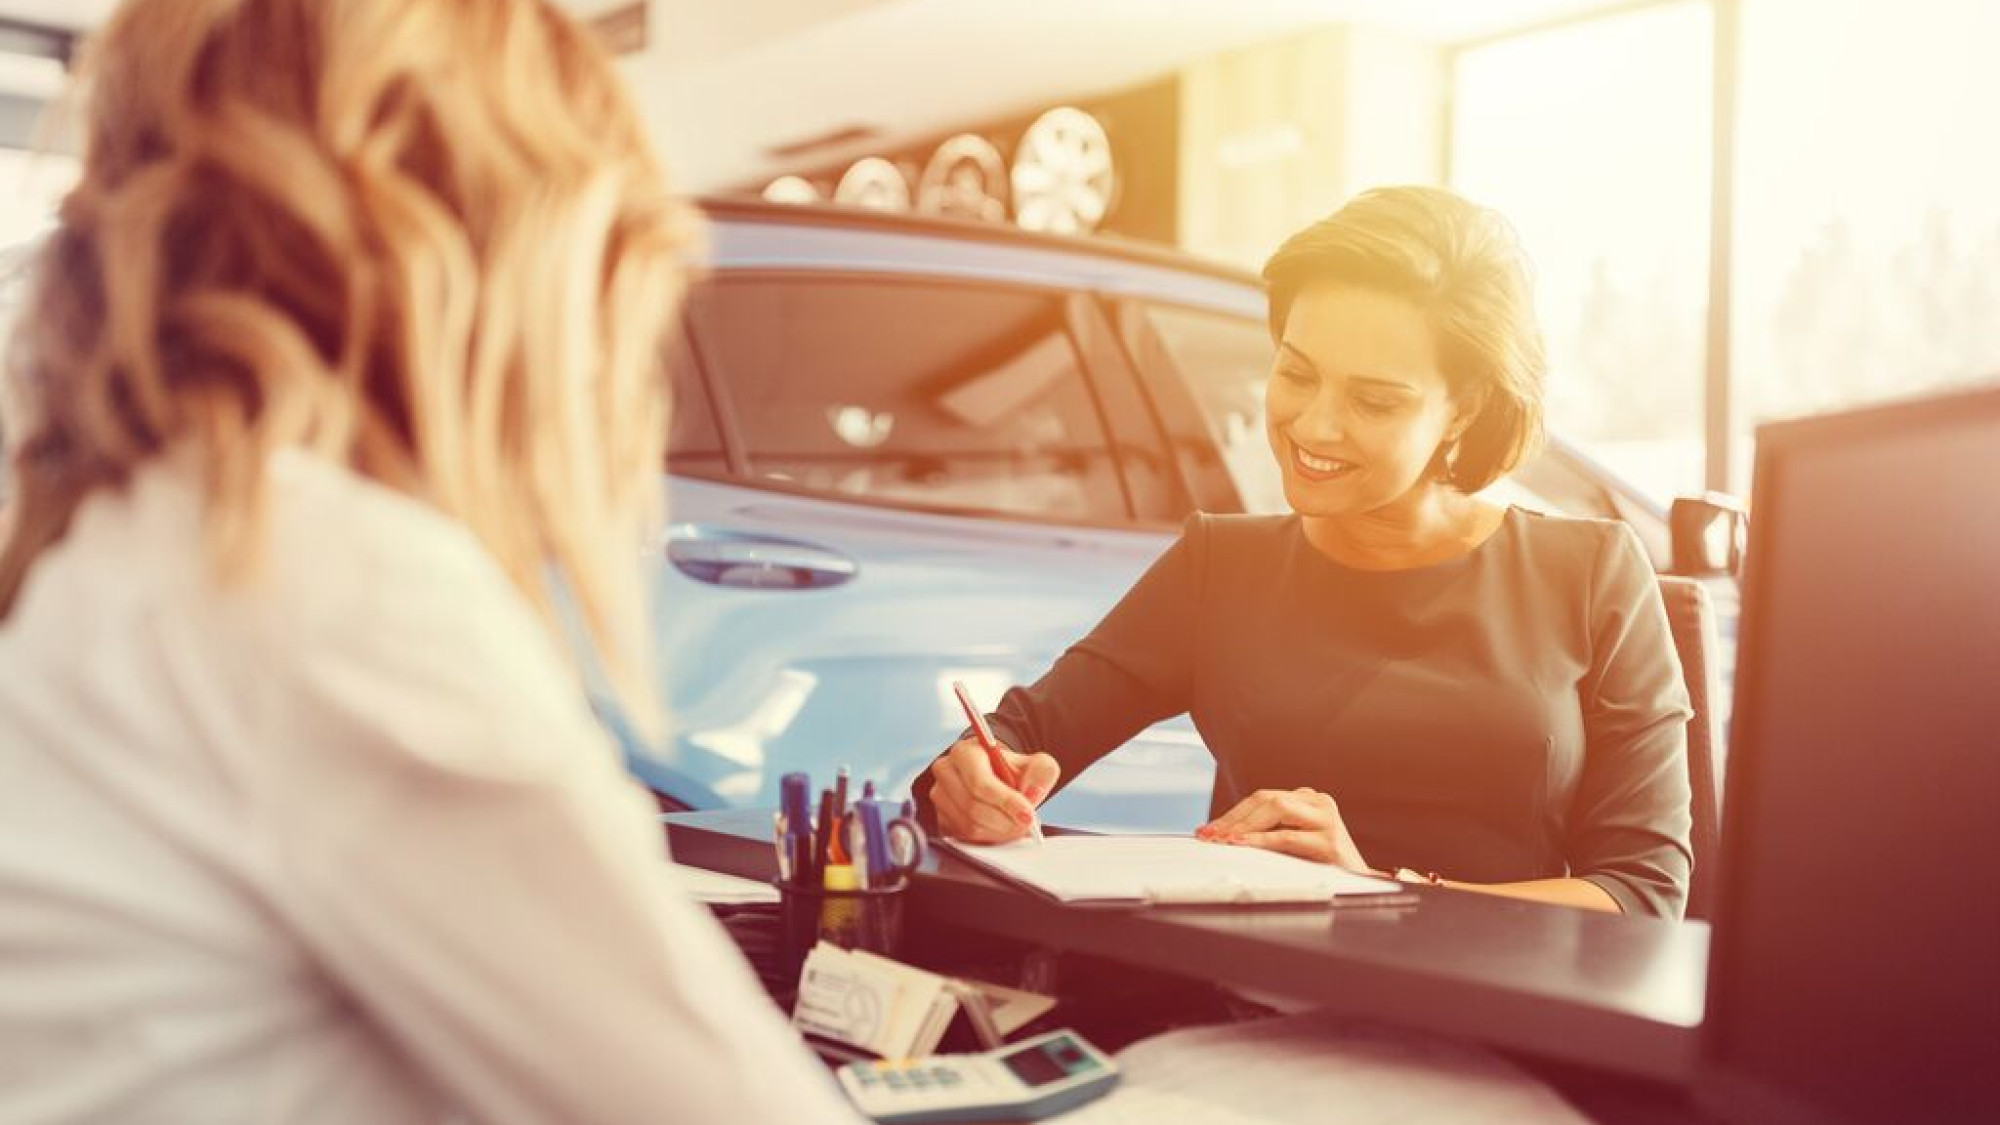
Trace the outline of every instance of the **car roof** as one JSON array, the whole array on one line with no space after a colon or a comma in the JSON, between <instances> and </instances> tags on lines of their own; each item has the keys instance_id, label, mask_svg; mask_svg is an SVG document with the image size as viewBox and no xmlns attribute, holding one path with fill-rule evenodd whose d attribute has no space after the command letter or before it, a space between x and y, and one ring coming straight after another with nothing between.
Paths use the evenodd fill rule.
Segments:
<instances>
[{"instance_id":1,"label":"car roof","mask_svg":"<svg viewBox=\"0 0 2000 1125\"><path fill-rule=\"evenodd\" d=\"M707 220L705 240L691 261L699 267L728 271L761 270L904 276L1028 285L1151 299L1263 321L1267 309L1261 280L1255 274L1163 246L1105 235L1073 236L1033 232L1003 224L821 204L776 203L748 197L702 197L692 201ZM1572 466L1662 520L1665 514L1657 502L1558 435L1549 434L1548 445Z\"/></svg>"},{"instance_id":2,"label":"car roof","mask_svg":"<svg viewBox=\"0 0 2000 1125\"><path fill-rule=\"evenodd\" d=\"M1253 274L1167 248L1126 239L1042 234L999 224L829 206L770 203L752 199L706 198L694 201L708 222L704 243L692 257L693 265L719 270L794 270L872 274L896 274L1029 285L1149 298L1261 319L1265 308L1261 283Z\"/></svg>"}]
</instances>

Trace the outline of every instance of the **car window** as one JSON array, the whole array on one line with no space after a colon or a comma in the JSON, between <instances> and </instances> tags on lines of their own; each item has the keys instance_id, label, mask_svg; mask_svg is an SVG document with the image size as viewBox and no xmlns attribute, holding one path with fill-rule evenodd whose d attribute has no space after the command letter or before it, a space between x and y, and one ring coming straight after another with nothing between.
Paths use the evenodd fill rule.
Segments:
<instances>
[{"instance_id":1,"label":"car window","mask_svg":"<svg viewBox=\"0 0 2000 1125\"><path fill-rule=\"evenodd\" d=\"M1127 522L1129 508L1057 294L979 286L816 277L715 278L692 293L688 315L711 387L725 398L753 478L853 497L1091 522Z\"/></svg>"},{"instance_id":2,"label":"car window","mask_svg":"<svg viewBox=\"0 0 2000 1125\"><path fill-rule=\"evenodd\" d=\"M721 474L727 470L727 460L717 420L699 368L685 333L676 333L666 352L664 361L671 388L671 405L668 450L668 467L673 471L706 475Z\"/></svg>"},{"instance_id":3,"label":"car window","mask_svg":"<svg viewBox=\"0 0 2000 1125\"><path fill-rule=\"evenodd\" d=\"M1264 430L1264 395L1274 351L1265 325L1260 321L1173 306L1147 305L1144 314L1200 410L1211 440L1236 486L1245 511L1274 514L1288 511L1280 474Z\"/></svg>"}]
</instances>

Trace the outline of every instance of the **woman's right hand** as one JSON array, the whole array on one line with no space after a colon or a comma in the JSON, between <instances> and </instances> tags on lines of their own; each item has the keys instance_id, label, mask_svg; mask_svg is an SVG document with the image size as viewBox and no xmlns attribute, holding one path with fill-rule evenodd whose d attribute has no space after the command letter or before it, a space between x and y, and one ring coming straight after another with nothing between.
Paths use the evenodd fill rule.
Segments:
<instances>
[{"instance_id":1,"label":"woman's right hand","mask_svg":"<svg viewBox=\"0 0 2000 1125\"><path fill-rule=\"evenodd\" d=\"M934 781L931 798L940 831L946 836L978 844L1008 843L1026 835L1040 803L1052 792L1061 774L1059 763L1047 753L1020 754L1002 744L999 751L1021 783L1018 792L995 775L986 752L976 738L961 739L929 768Z\"/></svg>"}]
</instances>

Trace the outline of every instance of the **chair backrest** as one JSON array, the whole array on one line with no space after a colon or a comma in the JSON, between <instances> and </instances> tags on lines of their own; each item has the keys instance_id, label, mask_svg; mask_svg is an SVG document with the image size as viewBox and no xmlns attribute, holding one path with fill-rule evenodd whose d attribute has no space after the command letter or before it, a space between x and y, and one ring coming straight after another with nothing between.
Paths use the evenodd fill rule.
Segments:
<instances>
[{"instance_id":1,"label":"chair backrest","mask_svg":"<svg viewBox=\"0 0 2000 1125\"><path fill-rule=\"evenodd\" d=\"M1661 576L1659 584L1694 714L1688 725L1688 764L1692 801L1692 872L1686 908L1688 918L1708 918L1713 908L1719 852L1723 783L1726 766L1726 738L1714 706L1720 699L1722 688L1714 656L1720 646L1712 600L1702 583L1693 579Z\"/></svg>"}]
</instances>

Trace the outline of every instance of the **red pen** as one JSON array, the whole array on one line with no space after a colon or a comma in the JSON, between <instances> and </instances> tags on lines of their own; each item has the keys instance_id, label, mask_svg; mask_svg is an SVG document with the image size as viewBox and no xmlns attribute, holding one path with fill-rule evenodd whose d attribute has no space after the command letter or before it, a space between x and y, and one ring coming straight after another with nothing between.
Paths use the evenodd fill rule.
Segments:
<instances>
[{"instance_id":1,"label":"red pen","mask_svg":"<svg viewBox=\"0 0 2000 1125\"><path fill-rule=\"evenodd\" d=\"M968 690L961 681L953 681L952 688L962 708L986 754L992 770L1001 782L1018 792L1020 788L1020 778L1007 762L983 714L973 702ZM1030 835L1038 844L1044 841L1038 818L1031 808L1029 827Z\"/></svg>"}]
</instances>

